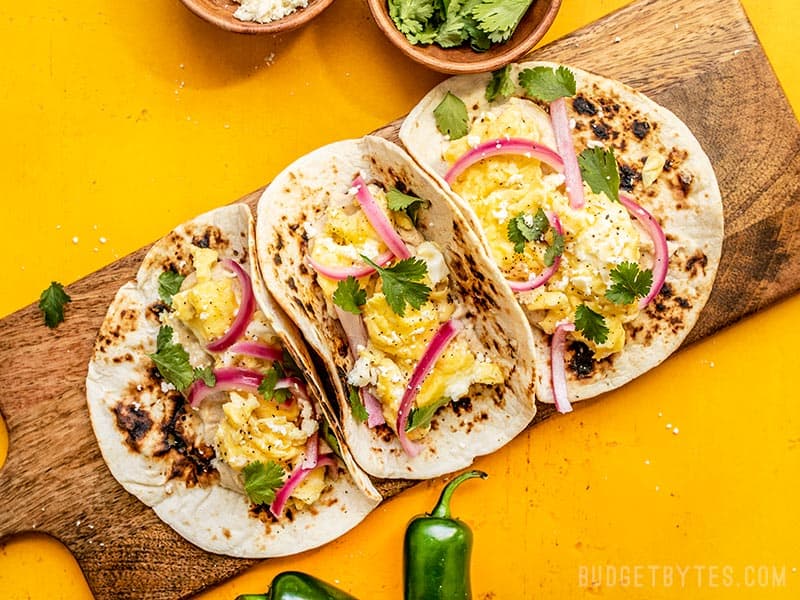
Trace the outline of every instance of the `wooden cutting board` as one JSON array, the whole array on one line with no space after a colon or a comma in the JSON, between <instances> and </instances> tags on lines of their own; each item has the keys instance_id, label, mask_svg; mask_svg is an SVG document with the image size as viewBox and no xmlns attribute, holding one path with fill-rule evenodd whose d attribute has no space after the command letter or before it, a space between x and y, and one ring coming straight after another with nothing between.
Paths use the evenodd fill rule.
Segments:
<instances>
[{"instance_id":1,"label":"wooden cutting board","mask_svg":"<svg viewBox=\"0 0 800 600\"><path fill-rule=\"evenodd\" d=\"M715 166L724 201L726 230L723 254L714 291L687 343L698 340L800 288L800 129L738 0L640 0L534 53L533 57L567 63L624 81L654 98L680 116L696 134ZM53 332L45 328L34 304L0 321L0 409L9 429L9 456L0 474L0 537L31 530L49 533L63 542L74 553L96 598L179 599L233 576L254 562L209 555L187 543L118 485L104 465L90 426L84 396L84 379L94 337L120 283L133 278L145 248L71 285L68 321ZM392 123L378 133L396 141L398 123ZM540 407L536 423L552 415L550 407ZM241 199L253 205L261 190Z\"/></svg>"}]
</instances>

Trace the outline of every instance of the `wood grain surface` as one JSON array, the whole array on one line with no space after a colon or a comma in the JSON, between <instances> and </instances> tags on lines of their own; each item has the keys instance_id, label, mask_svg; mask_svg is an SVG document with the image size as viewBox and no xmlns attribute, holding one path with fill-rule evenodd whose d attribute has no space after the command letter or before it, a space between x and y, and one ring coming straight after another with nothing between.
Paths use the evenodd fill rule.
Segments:
<instances>
[{"instance_id":1,"label":"wood grain surface","mask_svg":"<svg viewBox=\"0 0 800 600\"><path fill-rule=\"evenodd\" d=\"M534 53L532 57L567 63L627 82L673 111L691 127L713 162L723 195L726 229L721 263L712 296L686 343L694 342L795 291L800 285L800 129L738 0L641 0ZM180 599L236 574L254 562L207 554L184 541L114 480L104 464L90 426L84 395L84 380L95 334L117 289L133 276L146 249L142 249L67 287L73 301L67 309L67 321L54 331L46 329L34 304L0 321L0 409L9 430L9 455L0 476L0 537L26 531L43 531L59 539L74 553L96 598ZM396 141L397 121L378 132ZM552 408L540 406L535 423L552 415ZM404 484L381 485L388 494L396 493ZM259 189L241 200L253 204L261 193Z\"/></svg>"}]
</instances>

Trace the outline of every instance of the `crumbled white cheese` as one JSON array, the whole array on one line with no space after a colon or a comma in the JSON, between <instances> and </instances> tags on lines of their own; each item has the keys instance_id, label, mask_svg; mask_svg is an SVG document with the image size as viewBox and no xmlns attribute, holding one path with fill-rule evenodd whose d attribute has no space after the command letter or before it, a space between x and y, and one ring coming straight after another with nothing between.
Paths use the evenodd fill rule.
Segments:
<instances>
[{"instance_id":1,"label":"crumbled white cheese","mask_svg":"<svg viewBox=\"0 0 800 600\"><path fill-rule=\"evenodd\" d=\"M252 21L260 23L268 23L282 18L292 13L299 8L305 8L308 4L308 0L235 0L240 3L240 7L234 12L234 17L243 21Z\"/></svg>"}]
</instances>

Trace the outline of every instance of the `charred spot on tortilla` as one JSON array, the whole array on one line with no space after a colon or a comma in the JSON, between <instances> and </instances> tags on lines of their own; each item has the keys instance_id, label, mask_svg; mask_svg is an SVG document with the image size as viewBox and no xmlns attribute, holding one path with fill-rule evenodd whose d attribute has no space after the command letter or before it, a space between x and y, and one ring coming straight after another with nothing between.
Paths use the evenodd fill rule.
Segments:
<instances>
[{"instance_id":1,"label":"charred spot on tortilla","mask_svg":"<svg viewBox=\"0 0 800 600\"><path fill-rule=\"evenodd\" d=\"M640 172L626 164L619 164L620 188L629 192L633 191L636 182L641 180L641 176Z\"/></svg>"},{"instance_id":2,"label":"charred spot on tortilla","mask_svg":"<svg viewBox=\"0 0 800 600\"><path fill-rule=\"evenodd\" d=\"M571 354L568 364L569 369L579 378L583 378L590 377L594 370L594 354L590 348L584 343L580 341L574 341L569 345L568 349Z\"/></svg>"},{"instance_id":3,"label":"charred spot on tortilla","mask_svg":"<svg viewBox=\"0 0 800 600\"><path fill-rule=\"evenodd\" d=\"M147 307L146 316L148 320L152 321L157 324L160 324L162 315L170 311L170 307L164 302L160 300L152 303Z\"/></svg>"},{"instance_id":4,"label":"charred spot on tortilla","mask_svg":"<svg viewBox=\"0 0 800 600\"><path fill-rule=\"evenodd\" d=\"M647 122L634 119L631 127L632 131L636 138L642 140L649 134L650 130L650 124Z\"/></svg>"},{"instance_id":5,"label":"charred spot on tortilla","mask_svg":"<svg viewBox=\"0 0 800 600\"><path fill-rule=\"evenodd\" d=\"M112 409L114 414L117 427L125 436L125 443L133 450L138 453L141 449L141 442L151 430L153 426L153 421L150 415L145 411L136 403L130 404L123 402L118 402Z\"/></svg>"},{"instance_id":6,"label":"charred spot on tortilla","mask_svg":"<svg viewBox=\"0 0 800 600\"><path fill-rule=\"evenodd\" d=\"M685 270L695 276L699 275L698 271L701 270L705 275L705 270L708 263L708 258L699 248L686 262Z\"/></svg>"},{"instance_id":7,"label":"charred spot on tortilla","mask_svg":"<svg viewBox=\"0 0 800 600\"><path fill-rule=\"evenodd\" d=\"M583 96L579 94L573 101L573 107L576 112L580 114L586 115L593 116L597 114L597 110L594 104Z\"/></svg>"},{"instance_id":8,"label":"charred spot on tortilla","mask_svg":"<svg viewBox=\"0 0 800 600\"><path fill-rule=\"evenodd\" d=\"M609 134L609 127L602 122L595 122L594 120L590 122L590 126L595 137L601 140L606 140L610 137Z\"/></svg>"}]
</instances>

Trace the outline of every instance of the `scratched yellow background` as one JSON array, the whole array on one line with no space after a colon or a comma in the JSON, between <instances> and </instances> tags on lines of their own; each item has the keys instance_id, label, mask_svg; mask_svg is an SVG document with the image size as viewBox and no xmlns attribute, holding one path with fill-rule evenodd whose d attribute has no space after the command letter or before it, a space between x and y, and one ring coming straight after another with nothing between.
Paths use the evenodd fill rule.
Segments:
<instances>
[{"instance_id":1,"label":"scratched yellow background","mask_svg":"<svg viewBox=\"0 0 800 600\"><path fill-rule=\"evenodd\" d=\"M405 113L441 77L406 60L385 42L359 0L339 0L313 25L285 37L240 37L218 31L191 16L176 0L141 0L130 2L41 0L27 3L0 3L0 121L0 177L6 190L0 206L2 273L1 316L32 302L52 278L68 283L147 243L184 219L232 200L266 183L285 163L326 142L361 135ZM655 371L593 405L548 422L477 464L492 475L487 482L470 482L460 490L453 508L475 528L473 581L476 598L800 598L800 397L795 386L800 328L798 295L677 355ZM275 573L292 567L338 583L361 598L389 599L401 596L401 539L407 518L432 506L441 481L413 489L379 508L356 530L326 547L294 558L268 561L201 597L205 600L231 599L238 593L262 591ZM65 548L49 539L26 535L0 546L0 597L6 599L92 598L79 569ZM796 112L800 112L800 69L797 65L800 7L795 0L745 0L744 5ZM546 41L554 39L625 4L625 0L566 0Z\"/></svg>"}]
</instances>

